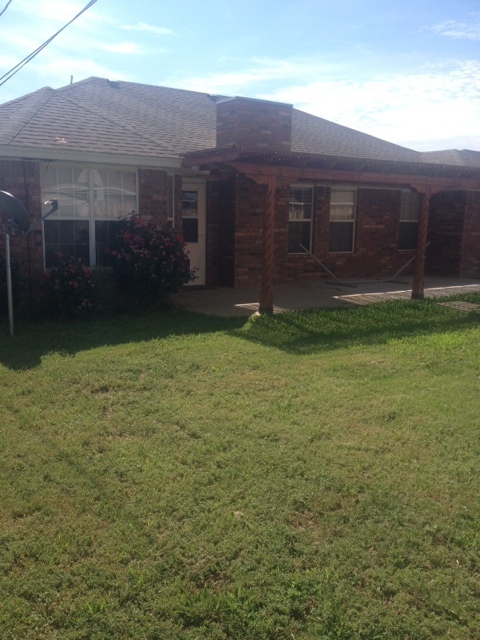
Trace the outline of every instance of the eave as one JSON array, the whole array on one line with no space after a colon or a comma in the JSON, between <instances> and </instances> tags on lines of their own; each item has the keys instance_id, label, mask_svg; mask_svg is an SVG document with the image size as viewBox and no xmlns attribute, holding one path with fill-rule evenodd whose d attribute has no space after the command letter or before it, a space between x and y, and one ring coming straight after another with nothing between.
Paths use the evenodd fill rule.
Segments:
<instances>
[{"instance_id":1,"label":"eave","mask_svg":"<svg viewBox=\"0 0 480 640\"><path fill-rule=\"evenodd\" d=\"M322 155L254 149L231 148L227 149L212 149L186 154L183 167L197 167L202 170L213 171L228 167L240 174L259 179L271 177L293 181L310 180L337 183L344 183L391 186L397 187L428 186L439 190L448 189L480 189L480 168L420 162L416 163L369 158L357 158L344 156Z\"/></svg>"},{"instance_id":2,"label":"eave","mask_svg":"<svg viewBox=\"0 0 480 640\"><path fill-rule=\"evenodd\" d=\"M2 158L35 160L40 161L54 161L74 163L83 163L152 168L167 169L182 169L182 157L154 156L102 153L90 151L80 151L72 149L58 148L51 149L36 147L17 146L0 144L0 157Z\"/></svg>"}]
</instances>

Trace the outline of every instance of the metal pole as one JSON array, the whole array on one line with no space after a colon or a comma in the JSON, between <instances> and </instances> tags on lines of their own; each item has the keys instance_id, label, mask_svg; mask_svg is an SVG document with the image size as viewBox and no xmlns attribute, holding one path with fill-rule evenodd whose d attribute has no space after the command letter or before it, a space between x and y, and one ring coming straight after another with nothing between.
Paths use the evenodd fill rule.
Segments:
<instances>
[{"instance_id":1,"label":"metal pole","mask_svg":"<svg viewBox=\"0 0 480 640\"><path fill-rule=\"evenodd\" d=\"M9 334L12 338L14 334L13 305L12 285L11 270L10 241L11 226L8 222L6 226L5 237L5 246L6 268L7 295L8 299L8 307L9 329Z\"/></svg>"}]
</instances>

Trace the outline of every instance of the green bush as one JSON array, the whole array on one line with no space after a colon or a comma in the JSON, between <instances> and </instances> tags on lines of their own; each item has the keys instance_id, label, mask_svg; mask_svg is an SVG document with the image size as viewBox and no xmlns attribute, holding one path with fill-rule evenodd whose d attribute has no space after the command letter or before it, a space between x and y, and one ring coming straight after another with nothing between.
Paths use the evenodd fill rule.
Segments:
<instances>
[{"instance_id":1,"label":"green bush","mask_svg":"<svg viewBox=\"0 0 480 640\"><path fill-rule=\"evenodd\" d=\"M113 275L121 291L128 296L130 301L142 306L150 306L162 302L167 294L178 292L184 285L195 278L194 272L190 269L190 263L185 250L186 245L182 237L173 229L166 227L158 227L151 223L145 223L135 217L125 221L116 239L111 254Z\"/></svg>"}]
</instances>

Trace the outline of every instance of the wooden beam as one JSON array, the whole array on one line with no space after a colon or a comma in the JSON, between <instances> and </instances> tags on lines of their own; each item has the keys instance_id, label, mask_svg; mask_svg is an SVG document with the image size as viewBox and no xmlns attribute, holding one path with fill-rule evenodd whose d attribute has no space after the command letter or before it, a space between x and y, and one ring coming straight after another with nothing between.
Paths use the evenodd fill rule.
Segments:
<instances>
[{"instance_id":1,"label":"wooden beam","mask_svg":"<svg viewBox=\"0 0 480 640\"><path fill-rule=\"evenodd\" d=\"M227 163L240 174L249 176L259 183L269 177L292 181L303 180L313 180L340 183L362 184L367 187L380 185L386 188L414 187L423 190L430 188L435 190L456 189L480 189L480 179L447 177L424 176L416 174L405 174L379 173L364 171L352 171L273 166L267 166L259 164L234 161Z\"/></svg>"},{"instance_id":2,"label":"wooden beam","mask_svg":"<svg viewBox=\"0 0 480 640\"><path fill-rule=\"evenodd\" d=\"M273 292L274 270L274 248L275 220L275 206L277 182L274 176L268 179L267 185L263 225L263 265L259 309L259 314L273 315Z\"/></svg>"},{"instance_id":3,"label":"wooden beam","mask_svg":"<svg viewBox=\"0 0 480 640\"><path fill-rule=\"evenodd\" d=\"M425 261L427 242L429 212L431 195L432 191L428 188L421 192L421 208L418 223L417 240L416 255L414 267L414 273L411 299L424 299L424 285Z\"/></svg>"}]
</instances>

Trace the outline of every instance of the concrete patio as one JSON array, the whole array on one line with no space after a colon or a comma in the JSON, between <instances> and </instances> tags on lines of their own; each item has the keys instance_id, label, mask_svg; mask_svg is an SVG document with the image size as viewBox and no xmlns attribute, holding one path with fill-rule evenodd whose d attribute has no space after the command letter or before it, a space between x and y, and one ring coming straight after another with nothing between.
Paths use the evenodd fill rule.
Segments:
<instances>
[{"instance_id":1,"label":"concrete patio","mask_svg":"<svg viewBox=\"0 0 480 640\"><path fill-rule=\"evenodd\" d=\"M298 310L368 304L393 299L411 299L411 277L400 277L394 281L369 280L356 281L352 279L340 284L334 281L321 279L274 286L274 313L281 313L287 310ZM178 307L204 314L226 317L233 316L250 316L258 310L260 287L234 288L221 287L215 288L187 288L174 299ZM480 279L436 277L425 277L425 297L434 298L473 292L480 292Z\"/></svg>"}]
</instances>

